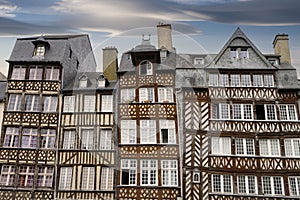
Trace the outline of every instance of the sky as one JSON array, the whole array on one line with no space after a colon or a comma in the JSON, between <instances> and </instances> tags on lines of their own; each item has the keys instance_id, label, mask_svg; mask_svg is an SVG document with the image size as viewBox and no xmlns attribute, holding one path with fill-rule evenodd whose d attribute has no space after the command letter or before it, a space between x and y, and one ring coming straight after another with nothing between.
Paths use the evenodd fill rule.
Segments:
<instances>
[{"instance_id":1,"label":"sky","mask_svg":"<svg viewBox=\"0 0 300 200\"><path fill-rule=\"evenodd\" d=\"M156 26L159 22L172 24L173 32L173 43L178 53L218 53L236 29L240 27L243 31L258 48L264 54L274 53L272 43L276 34L288 33L292 60L292 65L300 70L300 0L171 0L46 0L0 0L0 72L7 74L9 57L13 48L16 38L21 38L44 34L64 34L85 33L89 35L100 72L102 65L102 48L109 46L114 46L118 48L119 56L124 52L129 50L141 42L143 34L151 38L151 43L157 46Z\"/></svg>"}]
</instances>

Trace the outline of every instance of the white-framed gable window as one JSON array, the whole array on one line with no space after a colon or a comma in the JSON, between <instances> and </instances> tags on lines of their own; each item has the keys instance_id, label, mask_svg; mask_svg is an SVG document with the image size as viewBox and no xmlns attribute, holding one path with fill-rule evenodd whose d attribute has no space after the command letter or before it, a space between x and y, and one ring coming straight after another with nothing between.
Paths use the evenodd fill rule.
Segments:
<instances>
[{"instance_id":1,"label":"white-framed gable window","mask_svg":"<svg viewBox=\"0 0 300 200\"><path fill-rule=\"evenodd\" d=\"M195 64L198 65L196 64L204 65L204 58L201 58L197 57L195 58L194 59L194 64Z\"/></svg>"},{"instance_id":2,"label":"white-framed gable window","mask_svg":"<svg viewBox=\"0 0 300 200\"><path fill-rule=\"evenodd\" d=\"M238 49L236 48L230 48L230 57L233 59L237 59L238 57Z\"/></svg>"},{"instance_id":3,"label":"white-framed gable window","mask_svg":"<svg viewBox=\"0 0 300 200\"><path fill-rule=\"evenodd\" d=\"M43 68L39 66L30 66L29 71L29 80L41 80L42 78L43 72Z\"/></svg>"},{"instance_id":4,"label":"white-framed gable window","mask_svg":"<svg viewBox=\"0 0 300 200\"><path fill-rule=\"evenodd\" d=\"M160 51L160 56L162 60L166 59L167 57L167 50L164 49Z\"/></svg>"},{"instance_id":5,"label":"white-framed gable window","mask_svg":"<svg viewBox=\"0 0 300 200\"><path fill-rule=\"evenodd\" d=\"M141 160L141 178L141 185L157 185L158 183L158 169L157 160Z\"/></svg>"},{"instance_id":6,"label":"white-framed gable window","mask_svg":"<svg viewBox=\"0 0 300 200\"><path fill-rule=\"evenodd\" d=\"M230 175L212 174L212 192L217 193L232 193L233 191L233 183L232 176Z\"/></svg>"},{"instance_id":7,"label":"white-framed gable window","mask_svg":"<svg viewBox=\"0 0 300 200\"><path fill-rule=\"evenodd\" d=\"M212 119L229 119L229 104L227 103L213 103L211 109L211 113Z\"/></svg>"},{"instance_id":8,"label":"white-framed gable window","mask_svg":"<svg viewBox=\"0 0 300 200\"><path fill-rule=\"evenodd\" d=\"M173 88L171 87L159 87L158 90L158 102L174 102L173 97Z\"/></svg>"},{"instance_id":9,"label":"white-framed gable window","mask_svg":"<svg viewBox=\"0 0 300 200\"><path fill-rule=\"evenodd\" d=\"M294 121L297 120L295 105L291 104L280 104L279 107L280 115L280 119L283 120L290 120Z\"/></svg>"},{"instance_id":10,"label":"white-framed gable window","mask_svg":"<svg viewBox=\"0 0 300 200\"><path fill-rule=\"evenodd\" d=\"M257 180L256 176L248 175L250 176L241 175L239 176L237 176L238 188L238 193L241 194L256 194L258 193L257 184Z\"/></svg>"},{"instance_id":11,"label":"white-framed gable window","mask_svg":"<svg viewBox=\"0 0 300 200\"><path fill-rule=\"evenodd\" d=\"M209 76L209 81L208 79L209 86L218 86L219 85L218 80L218 74L214 73L210 73Z\"/></svg>"},{"instance_id":12,"label":"white-framed gable window","mask_svg":"<svg viewBox=\"0 0 300 200\"><path fill-rule=\"evenodd\" d=\"M240 85L240 81L241 83L240 78L240 74L231 74L230 76L231 82L231 86L235 87L239 87Z\"/></svg>"},{"instance_id":13,"label":"white-framed gable window","mask_svg":"<svg viewBox=\"0 0 300 200\"><path fill-rule=\"evenodd\" d=\"M19 128L15 127L6 127L5 136L4 138L3 147L18 147L19 137Z\"/></svg>"},{"instance_id":14,"label":"white-framed gable window","mask_svg":"<svg viewBox=\"0 0 300 200\"><path fill-rule=\"evenodd\" d=\"M263 176L262 179L262 186L263 194L270 195L284 195L284 186L283 177L277 176Z\"/></svg>"},{"instance_id":15,"label":"white-framed gable window","mask_svg":"<svg viewBox=\"0 0 300 200\"><path fill-rule=\"evenodd\" d=\"M178 186L178 167L177 160L163 160L161 161L162 179L162 186Z\"/></svg>"},{"instance_id":16,"label":"white-framed gable window","mask_svg":"<svg viewBox=\"0 0 300 200\"><path fill-rule=\"evenodd\" d=\"M71 167L62 167L60 170L59 188L61 190L67 190L71 189L72 179L72 174L73 168Z\"/></svg>"},{"instance_id":17,"label":"white-framed gable window","mask_svg":"<svg viewBox=\"0 0 300 200\"><path fill-rule=\"evenodd\" d=\"M121 132L121 143L124 144L135 144L136 142L136 121L134 120L121 120L121 128L120 126Z\"/></svg>"},{"instance_id":18,"label":"white-framed gable window","mask_svg":"<svg viewBox=\"0 0 300 200\"><path fill-rule=\"evenodd\" d=\"M36 56L41 57L45 55L45 49L46 51L45 44L37 44L34 50L34 56Z\"/></svg>"},{"instance_id":19,"label":"white-framed gable window","mask_svg":"<svg viewBox=\"0 0 300 200\"><path fill-rule=\"evenodd\" d=\"M63 145L63 149L75 149L75 143L76 135L76 131L74 130L64 130L64 137L62 147Z\"/></svg>"},{"instance_id":20,"label":"white-framed gable window","mask_svg":"<svg viewBox=\"0 0 300 200\"><path fill-rule=\"evenodd\" d=\"M139 102L154 102L154 88L139 88Z\"/></svg>"},{"instance_id":21,"label":"white-framed gable window","mask_svg":"<svg viewBox=\"0 0 300 200\"><path fill-rule=\"evenodd\" d=\"M239 119L252 120L253 118L253 108L251 104L234 104L233 103L232 108L233 119Z\"/></svg>"},{"instance_id":22,"label":"white-framed gable window","mask_svg":"<svg viewBox=\"0 0 300 200\"><path fill-rule=\"evenodd\" d=\"M82 129L81 134L81 149L86 149L90 150L94 148L94 129Z\"/></svg>"},{"instance_id":23,"label":"white-framed gable window","mask_svg":"<svg viewBox=\"0 0 300 200\"><path fill-rule=\"evenodd\" d=\"M231 155L231 138L229 137L212 137L211 140L211 153L214 155Z\"/></svg>"},{"instance_id":24,"label":"white-framed gable window","mask_svg":"<svg viewBox=\"0 0 300 200\"><path fill-rule=\"evenodd\" d=\"M101 170L101 184L100 189L103 190L113 190L114 174L114 168L108 167L102 167Z\"/></svg>"},{"instance_id":25,"label":"white-framed gable window","mask_svg":"<svg viewBox=\"0 0 300 200\"><path fill-rule=\"evenodd\" d=\"M249 58L249 56L248 49L246 48L241 48L239 53L239 57L242 58Z\"/></svg>"},{"instance_id":26,"label":"white-framed gable window","mask_svg":"<svg viewBox=\"0 0 300 200\"><path fill-rule=\"evenodd\" d=\"M66 112L74 112L75 110L75 96L64 96L64 100L63 111Z\"/></svg>"},{"instance_id":27,"label":"white-framed gable window","mask_svg":"<svg viewBox=\"0 0 300 200\"><path fill-rule=\"evenodd\" d=\"M86 112L95 112L95 103L96 99L95 95L85 95L84 98L83 107L83 111Z\"/></svg>"},{"instance_id":28,"label":"white-framed gable window","mask_svg":"<svg viewBox=\"0 0 300 200\"><path fill-rule=\"evenodd\" d=\"M43 111L46 112L56 112L57 110L57 97L55 96L43 96Z\"/></svg>"},{"instance_id":29,"label":"white-framed gable window","mask_svg":"<svg viewBox=\"0 0 300 200\"><path fill-rule=\"evenodd\" d=\"M15 166L13 165L2 165L0 180L0 184L4 186L12 186L14 185L15 177Z\"/></svg>"},{"instance_id":30,"label":"white-framed gable window","mask_svg":"<svg viewBox=\"0 0 300 200\"><path fill-rule=\"evenodd\" d=\"M300 176L289 176L289 187L290 195L293 196L300 196Z\"/></svg>"},{"instance_id":31,"label":"white-framed gable window","mask_svg":"<svg viewBox=\"0 0 300 200\"><path fill-rule=\"evenodd\" d=\"M38 95L26 95L25 98L25 110L28 111L37 111L39 110L40 96Z\"/></svg>"},{"instance_id":32,"label":"white-framed gable window","mask_svg":"<svg viewBox=\"0 0 300 200\"><path fill-rule=\"evenodd\" d=\"M82 88L86 88L87 86L88 81L88 77L84 74L79 78L79 87Z\"/></svg>"},{"instance_id":33,"label":"white-framed gable window","mask_svg":"<svg viewBox=\"0 0 300 200\"><path fill-rule=\"evenodd\" d=\"M152 144L156 143L156 121L154 120L140 120L140 143L147 144Z\"/></svg>"},{"instance_id":34,"label":"white-framed gable window","mask_svg":"<svg viewBox=\"0 0 300 200\"><path fill-rule=\"evenodd\" d=\"M121 162L121 185L136 185L137 173L137 161L133 159L122 159Z\"/></svg>"},{"instance_id":35,"label":"white-framed gable window","mask_svg":"<svg viewBox=\"0 0 300 200\"><path fill-rule=\"evenodd\" d=\"M95 168L93 167L83 167L82 174L81 189L84 190L93 190L94 188L95 172Z\"/></svg>"},{"instance_id":36,"label":"white-framed gable window","mask_svg":"<svg viewBox=\"0 0 300 200\"><path fill-rule=\"evenodd\" d=\"M249 156L255 155L254 139L250 138L236 138L235 141L235 145L236 155L240 155Z\"/></svg>"},{"instance_id":37,"label":"white-framed gable window","mask_svg":"<svg viewBox=\"0 0 300 200\"><path fill-rule=\"evenodd\" d=\"M176 138L175 121L173 120L161 120L159 121L160 129L160 143L169 144L176 144Z\"/></svg>"},{"instance_id":38,"label":"white-framed gable window","mask_svg":"<svg viewBox=\"0 0 300 200\"><path fill-rule=\"evenodd\" d=\"M298 138L291 138L289 139L285 139L284 141L285 151L285 155L289 157L300 157L300 139Z\"/></svg>"},{"instance_id":39,"label":"white-framed gable window","mask_svg":"<svg viewBox=\"0 0 300 200\"><path fill-rule=\"evenodd\" d=\"M264 79L264 86L267 87L273 87L274 85L274 78L273 74L265 74L263 75Z\"/></svg>"},{"instance_id":40,"label":"white-framed gable window","mask_svg":"<svg viewBox=\"0 0 300 200\"><path fill-rule=\"evenodd\" d=\"M135 88L127 88L125 89L121 89L121 102L124 103L134 102L135 100Z\"/></svg>"},{"instance_id":41,"label":"white-framed gable window","mask_svg":"<svg viewBox=\"0 0 300 200\"><path fill-rule=\"evenodd\" d=\"M104 112L113 112L113 95L101 95L101 111Z\"/></svg>"},{"instance_id":42,"label":"white-framed gable window","mask_svg":"<svg viewBox=\"0 0 300 200\"><path fill-rule=\"evenodd\" d=\"M26 71L26 67L22 66L13 66L13 68L11 78L13 80L24 80L25 78Z\"/></svg>"},{"instance_id":43,"label":"white-framed gable window","mask_svg":"<svg viewBox=\"0 0 300 200\"><path fill-rule=\"evenodd\" d=\"M139 66L140 68L140 75L152 75L153 73L153 66L151 62L147 60L145 60L141 62Z\"/></svg>"},{"instance_id":44,"label":"white-framed gable window","mask_svg":"<svg viewBox=\"0 0 300 200\"><path fill-rule=\"evenodd\" d=\"M260 139L259 141L260 155L263 156L280 156L280 147L279 140L277 139Z\"/></svg>"}]
</instances>

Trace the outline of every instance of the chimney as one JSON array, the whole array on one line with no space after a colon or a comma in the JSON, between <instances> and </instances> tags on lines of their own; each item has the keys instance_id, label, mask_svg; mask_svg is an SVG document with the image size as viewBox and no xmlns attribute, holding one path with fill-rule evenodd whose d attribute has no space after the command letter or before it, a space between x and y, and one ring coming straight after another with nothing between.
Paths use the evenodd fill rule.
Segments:
<instances>
[{"instance_id":1,"label":"chimney","mask_svg":"<svg viewBox=\"0 0 300 200\"><path fill-rule=\"evenodd\" d=\"M277 34L273 42L274 53L281 56L280 59L281 63L286 62L290 64L291 64L290 52L289 45L289 39L287 34Z\"/></svg>"},{"instance_id":2,"label":"chimney","mask_svg":"<svg viewBox=\"0 0 300 200\"><path fill-rule=\"evenodd\" d=\"M109 80L107 81L116 81L117 79L117 75L118 61L117 57L118 53L118 51L116 47L105 47L105 48L101 50L103 50L103 72L104 76Z\"/></svg>"},{"instance_id":3,"label":"chimney","mask_svg":"<svg viewBox=\"0 0 300 200\"><path fill-rule=\"evenodd\" d=\"M170 51L174 51L174 49L172 43L172 31L171 24L167 24L159 23L157 26L158 44L158 48L160 48L164 47L168 50Z\"/></svg>"}]
</instances>

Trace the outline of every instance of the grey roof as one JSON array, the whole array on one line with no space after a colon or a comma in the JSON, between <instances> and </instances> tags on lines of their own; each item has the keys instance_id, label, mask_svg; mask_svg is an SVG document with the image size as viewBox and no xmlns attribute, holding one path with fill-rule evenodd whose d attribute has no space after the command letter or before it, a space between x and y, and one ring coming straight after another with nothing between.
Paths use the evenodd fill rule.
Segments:
<instances>
[{"instance_id":1,"label":"grey roof","mask_svg":"<svg viewBox=\"0 0 300 200\"><path fill-rule=\"evenodd\" d=\"M148 40L144 39L143 39L141 44L136 46L136 47L131 50L131 52L137 52L152 51L158 51L154 45L151 45L150 41L150 37Z\"/></svg>"},{"instance_id":2,"label":"grey roof","mask_svg":"<svg viewBox=\"0 0 300 200\"><path fill-rule=\"evenodd\" d=\"M5 101L6 95L7 79L5 76L6 75L3 75L0 71L0 102L1 102Z\"/></svg>"},{"instance_id":3,"label":"grey roof","mask_svg":"<svg viewBox=\"0 0 300 200\"><path fill-rule=\"evenodd\" d=\"M177 54L176 59L176 68L202 68L208 65L213 61L217 54ZM204 59L204 63L203 65L199 64L194 64L194 59L196 58L202 58Z\"/></svg>"}]
</instances>

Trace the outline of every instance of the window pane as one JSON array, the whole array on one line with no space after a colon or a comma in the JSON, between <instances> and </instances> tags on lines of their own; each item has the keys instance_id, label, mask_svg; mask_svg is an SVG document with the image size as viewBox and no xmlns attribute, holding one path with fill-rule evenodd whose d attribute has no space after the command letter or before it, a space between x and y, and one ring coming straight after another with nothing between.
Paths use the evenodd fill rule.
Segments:
<instances>
[{"instance_id":1,"label":"window pane","mask_svg":"<svg viewBox=\"0 0 300 200\"><path fill-rule=\"evenodd\" d=\"M113 112L113 96L111 95L102 95L101 98L101 111L104 112Z\"/></svg>"},{"instance_id":2,"label":"window pane","mask_svg":"<svg viewBox=\"0 0 300 200\"><path fill-rule=\"evenodd\" d=\"M231 74L230 78L231 76L231 86L237 87L240 86L240 75L238 74Z\"/></svg>"}]
</instances>

